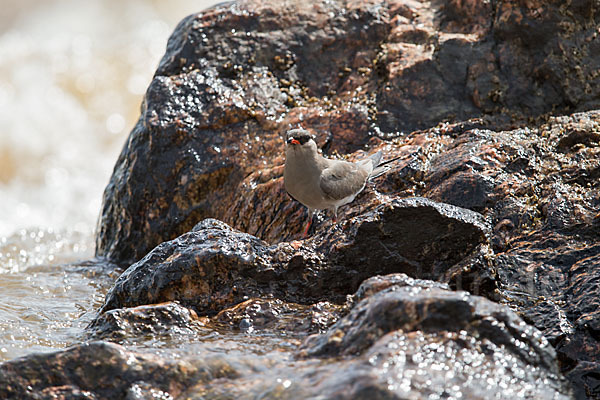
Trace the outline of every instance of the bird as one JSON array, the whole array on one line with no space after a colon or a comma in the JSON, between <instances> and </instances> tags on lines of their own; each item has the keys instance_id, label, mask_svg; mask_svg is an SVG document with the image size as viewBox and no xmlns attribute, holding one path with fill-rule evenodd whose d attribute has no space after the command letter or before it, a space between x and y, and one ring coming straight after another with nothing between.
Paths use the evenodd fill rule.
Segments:
<instances>
[{"instance_id":1,"label":"bird","mask_svg":"<svg viewBox=\"0 0 600 400\"><path fill-rule=\"evenodd\" d=\"M337 223L337 213L340 206L350 203L364 188L368 180L372 175L376 167L380 164L382 157L381 151L373 154L367 158L353 163L349 161L329 159L322 156L318 151L317 145L312 135L305 129L299 128L286 131L285 148L284 185L287 192L292 198L308 208L308 220L302 236L307 237L315 210L331 210L333 214L333 222Z\"/></svg>"}]
</instances>

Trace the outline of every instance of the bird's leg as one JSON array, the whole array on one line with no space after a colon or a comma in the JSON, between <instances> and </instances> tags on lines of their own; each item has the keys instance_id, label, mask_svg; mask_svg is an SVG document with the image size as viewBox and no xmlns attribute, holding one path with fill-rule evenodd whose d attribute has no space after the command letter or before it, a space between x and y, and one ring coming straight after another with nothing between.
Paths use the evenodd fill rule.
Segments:
<instances>
[{"instance_id":1,"label":"bird's leg","mask_svg":"<svg viewBox=\"0 0 600 400\"><path fill-rule=\"evenodd\" d=\"M312 209L308 209L308 220L305 229L303 233L303 238L306 238L308 235L309 228L310 228L313 217L313 211Z\"/></svg>"},{"instance_id":2,"label":"bird's leg","mask_svg":"<svg viewBox=\"0 0 600 400\"><path fill-rule=\"evenodd\" d=\"M337 207L334 207L333 212L332 222L335 224L336 222L337 224Z\"/></svg>"}]
</instances>

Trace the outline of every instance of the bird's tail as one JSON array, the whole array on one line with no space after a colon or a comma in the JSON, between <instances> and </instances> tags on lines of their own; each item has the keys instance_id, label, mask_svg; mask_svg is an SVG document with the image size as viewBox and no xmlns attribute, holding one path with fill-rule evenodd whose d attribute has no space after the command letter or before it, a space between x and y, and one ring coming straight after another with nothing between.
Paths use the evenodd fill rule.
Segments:
<instances>
[{"instance_id":1,"label":"bird's tail","mask_svg":"<svg viewBox=\"0 0 600 400\"><path fill-rule=\"evenodd\" d=\"M372 162L374 170L380 163L383 155L381 151L379 151L373 154L368 157Z\"/></svg>"},{"instance_id":2,"label":"bird's tail","mask_svg":"<svg viewBox=\"0 0 600 400\"><path fill-rule=\"evenodd\" d=\"M401 158L400 156L381 162L382 158L382 154L380 150L378 152L368 157L373 160L374 168L370 175L370 178L375 178L382 175L387 172L390 168L385 166L388 164Z\"/></svg>"}]
</instances>

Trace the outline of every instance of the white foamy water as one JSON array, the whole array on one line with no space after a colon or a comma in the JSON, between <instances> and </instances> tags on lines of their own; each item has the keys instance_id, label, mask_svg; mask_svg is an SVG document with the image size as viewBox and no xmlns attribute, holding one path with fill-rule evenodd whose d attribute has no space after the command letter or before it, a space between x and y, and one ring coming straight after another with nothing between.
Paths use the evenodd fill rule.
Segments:
<instances>
[{"instance_id":1,"label":"white foamy water","mask_svg":"<svg viewBox=\"0 0 600 400\"><path fill-rule=\"evenodd\" d=\"M38 350L50 350L70 345L100 303L110 281L95 278L62 264L92 258L94 250L93 235L100 208L102 193L109 179L120 149L137 118L142 97L164 52L168 37L177 23L185 16L208 7L218 1L98 0L3 0L0 14L0 361Z\"/></svg>"}]
</instances>

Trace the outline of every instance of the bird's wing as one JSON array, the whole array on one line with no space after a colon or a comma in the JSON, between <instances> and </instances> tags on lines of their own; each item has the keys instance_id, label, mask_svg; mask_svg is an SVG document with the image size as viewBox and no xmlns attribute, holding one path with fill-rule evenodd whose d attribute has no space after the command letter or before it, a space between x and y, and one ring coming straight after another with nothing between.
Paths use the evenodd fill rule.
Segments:
<instances>
[{"instance_id":1,"label":"bird's wing","mask_svg":"<svg viewBox=\"0 0 600 400\"><path fill-rule=\"evenodd\" d=\"M355 194L362 190L369 175L369 169L361 165L348 162L342 162L338 161L330 164L329 167L323 170L320 177L320 187L326 197L332 200L341 200L347 197Z\"/></svg>"}]
</instances>

